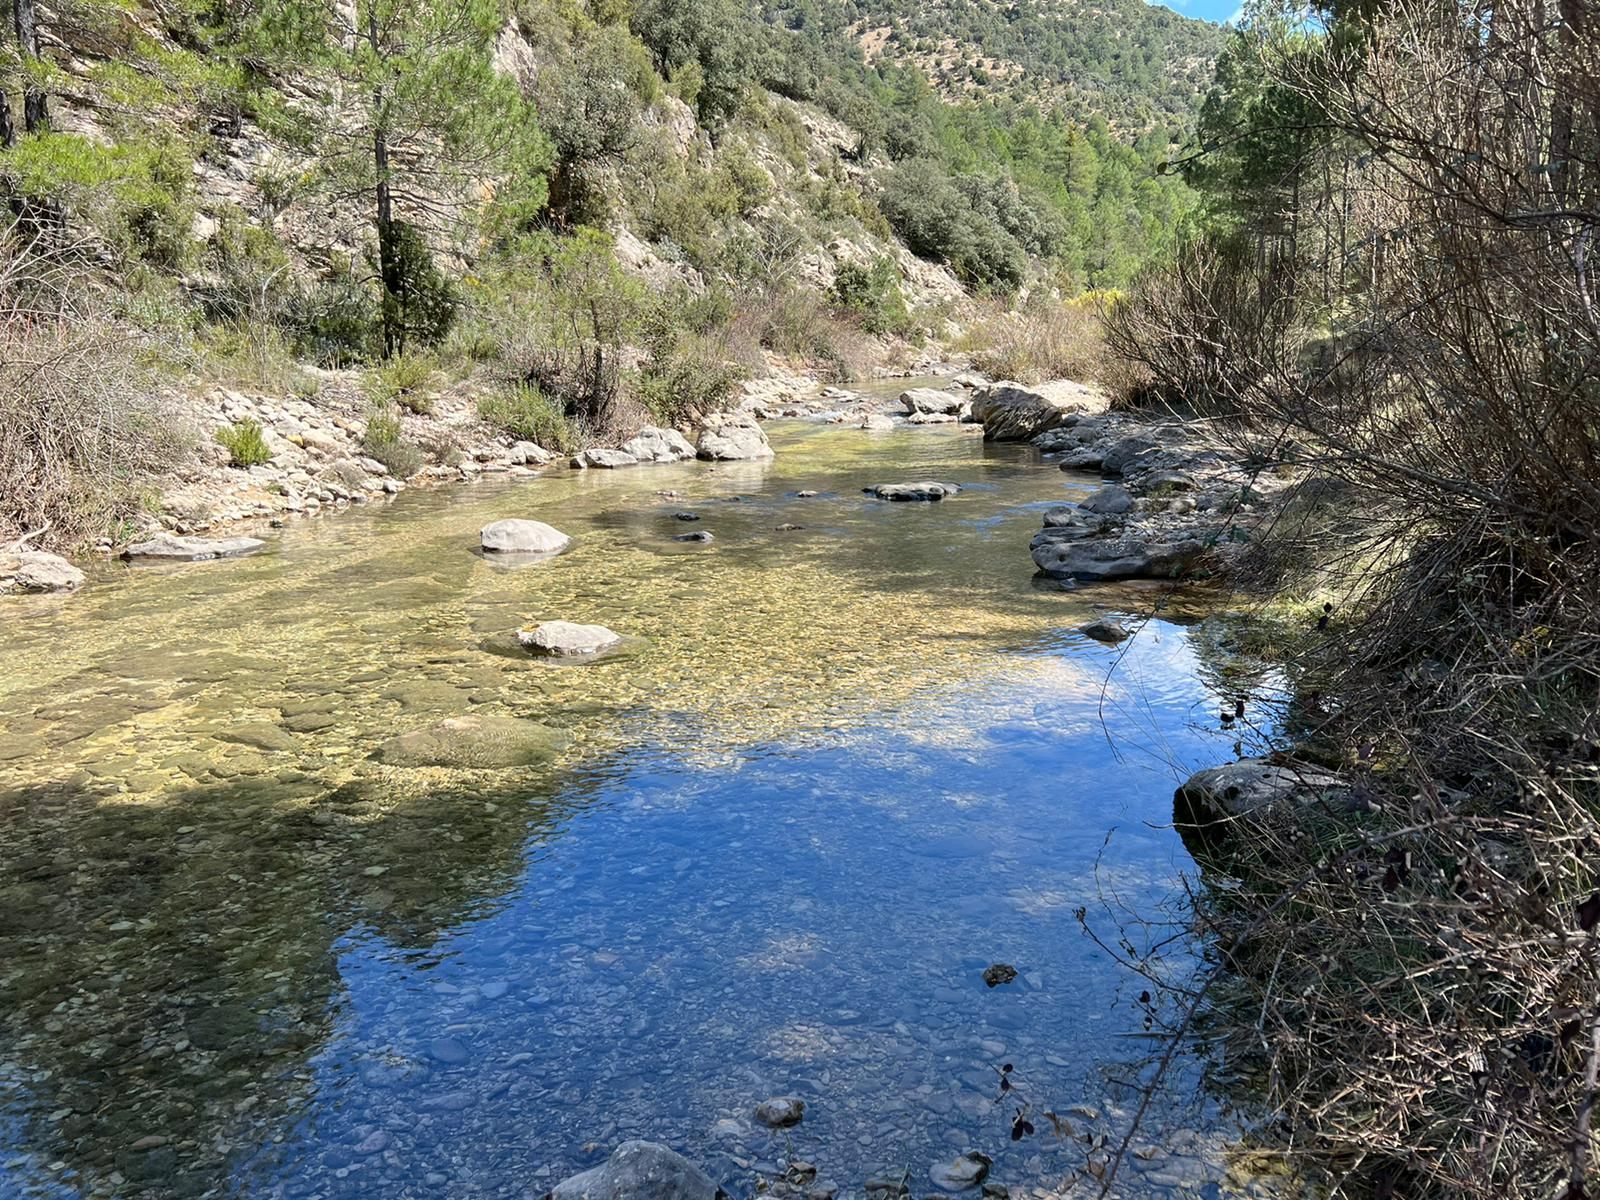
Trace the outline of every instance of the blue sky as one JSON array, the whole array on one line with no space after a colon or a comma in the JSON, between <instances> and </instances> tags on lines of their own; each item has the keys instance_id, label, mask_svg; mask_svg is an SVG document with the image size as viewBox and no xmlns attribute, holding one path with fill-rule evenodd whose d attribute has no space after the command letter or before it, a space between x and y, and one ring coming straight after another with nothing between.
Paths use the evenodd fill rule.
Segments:
<instances>
[{"instance_id":1,"label":"blue sky","mask_svg":"<svg viewBox=\"0 0 1600 1200\"><path fill-rule=\"evenodd\" d=\"M1241 7L1241 0L1163 0L1165 6L1185 15L1218 23L1227 21L1239 15Z\"/></svg>"}]
</instances>

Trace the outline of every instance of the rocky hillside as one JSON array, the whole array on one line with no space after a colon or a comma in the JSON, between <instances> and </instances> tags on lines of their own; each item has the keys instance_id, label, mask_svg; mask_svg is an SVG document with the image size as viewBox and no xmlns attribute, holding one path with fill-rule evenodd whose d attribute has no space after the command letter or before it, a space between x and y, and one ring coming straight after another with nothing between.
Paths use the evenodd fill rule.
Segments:
<instances>
[{"instance_id":1,"label":"rocky hillside","mask_svg":"<svg viewBox=\"0 0 1600 1200\"><path fill-rule=\"evenodd\" d=\"M49 331L57 368L44 380L26 370L26 352L1 362L0 538L39 529L58 547L121 542L159 511L172 516L174 482L220 462L242 470L286 459L295 421L342 431L395 481L527 442L555 455L622 441L645 424L689 429L730 402L740 381L775 374L832 382L913 367L960 333L974 302L1119 285L1168 240L1190 202L1185 185L1156 173L1151 138L1131 142L1046 104L971 103L935 89L917 67L868 61L854 35L723 0L664 0L578 5L488 0L294 0L269 6L89 2L34 14L31 0L16 0L39 32L5 80L22 121L0 148L0 181L13 215L0 291L24 346Z\"/></svg>"}]
</instances>

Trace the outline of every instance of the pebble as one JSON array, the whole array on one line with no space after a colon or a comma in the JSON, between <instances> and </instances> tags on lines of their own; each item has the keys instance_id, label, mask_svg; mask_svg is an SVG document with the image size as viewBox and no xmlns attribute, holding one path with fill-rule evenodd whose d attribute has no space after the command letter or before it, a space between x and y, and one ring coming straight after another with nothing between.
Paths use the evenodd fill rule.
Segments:
<instances>
[{"instance_id":1,"label":"pebble","mask_svg":"<svg viewBox=\"0 0 1600 1200\"><path fill-rule=\"evenodd\" d=\"M804 1101L795 1097L778 1097L762 1101L755 1109L755 1118L763 1124L773 1128L786 1128L800 1123L806 1110Z\"/></svg>"},{"instance_id":2,"label":"pebble","mask_svg":"<svg viewBox=\"0 0 1600 1200\"><path fill-rule=\"evenodd\" d=\"M429 1042L429 1054L434 1060L449 1065L461 1065L468 1061L470 1056L466 1045L455 1037L441 1037Z\"/></svg>"}]
</instances>

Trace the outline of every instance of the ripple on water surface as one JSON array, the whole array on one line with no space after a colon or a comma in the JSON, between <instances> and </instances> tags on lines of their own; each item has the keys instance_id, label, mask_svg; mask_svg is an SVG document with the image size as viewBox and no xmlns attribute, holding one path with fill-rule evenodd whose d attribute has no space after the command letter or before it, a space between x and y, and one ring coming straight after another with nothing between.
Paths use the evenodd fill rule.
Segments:
<instances>
[{"instance_id":1,"label":"ripple on water surface","mask_svg":"<svg viewBox=\"0 0 1600 1200\"><path fill-rule=\"evenodd\" d=\"M1099 598L1148 604L1152 595L1035 588L1025 548L1041 507L1087 489L1018 447L990 448L963 431L875 434L797 427L778 435L774 463L582 472L433 493L289 530L258 558L174 569L104 570L70 603L8 606L0 705L0 1130L6 1145L0 1196L53 1195L525 1195L628 1137L655 1137L686 1151L739 1191L791 1153L850 1191L871 1174L909 1166L920 1187L930 1161L981 1148L1003 1182L1032 1185L1082 1164L1082 1147L1051 1135L1009 1141L1015 1110L1105 1105L1144 1014L1074 918L1109 886L1134 907L1167 896L1187 862L1169 821L1172 762L1222 756L1189 722L1211 708L1181 627L1153 622L1107 683L1114 652L1071 633ZM467 716L553 734L513 769L391 766L372 757L389 737ZM509 653L516 626L551 617L603 623L631 639L625 651L579 668ZM575 537L566 555L518 570L473 553L477 528L504 515L543 518ZM866 484L927 476L972 486L941 504L886 504L861 495ZM804 1123L775 1136L751 1122L755 1102L776 1093L808 1100ZM981 973L995 959L1017 964L1016 982L989 990ZM688 510L714 542L674 543ZM1009 1061L1018 1086L999 1104L998 1069ZM1139 1188L1166 1188L1152 1166Z\"/></svg>"}]
</instances>

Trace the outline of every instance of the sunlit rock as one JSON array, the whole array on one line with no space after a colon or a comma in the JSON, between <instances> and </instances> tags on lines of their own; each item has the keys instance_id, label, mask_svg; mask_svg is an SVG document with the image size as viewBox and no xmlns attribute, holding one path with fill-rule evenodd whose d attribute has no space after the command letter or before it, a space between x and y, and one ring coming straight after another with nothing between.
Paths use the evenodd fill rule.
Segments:
<instances>
[{"instance_id":1,"label":"sunlit rock","mask_svg":"<svg viewBox=\"0 0 1600 1200\"><path fill-rule=\"evenodd\" d=\"M570 545L569 536L540 521L524 519L502 519L484 527L480 532L481 546L485 552L512 554L555 554Z\"/></svg>"}]
</instances>

